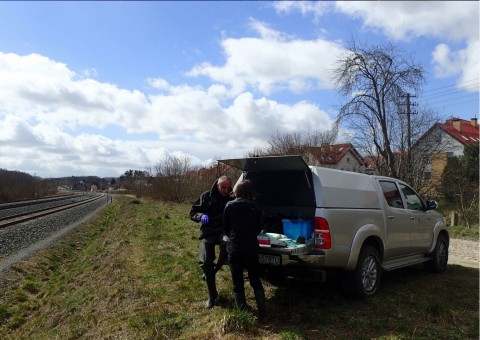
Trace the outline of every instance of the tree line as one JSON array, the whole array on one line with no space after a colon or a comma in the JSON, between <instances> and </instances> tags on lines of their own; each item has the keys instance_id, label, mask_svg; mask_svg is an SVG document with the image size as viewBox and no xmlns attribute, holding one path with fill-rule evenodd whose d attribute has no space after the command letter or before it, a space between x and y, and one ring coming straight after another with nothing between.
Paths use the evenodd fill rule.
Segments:
<instances>
[{"instance_id":1,"label":"tree line","mask_svg":"<svg viewBox=\"0 0 480 340\"><path fill-rule=\"evenodd\" d=\"M0 169L0 203L29 199L33 199L43 197L53 193L57 189L52 187L49 181L18 171L11 171L4 169Z\"/></svg>"}]
</instances>

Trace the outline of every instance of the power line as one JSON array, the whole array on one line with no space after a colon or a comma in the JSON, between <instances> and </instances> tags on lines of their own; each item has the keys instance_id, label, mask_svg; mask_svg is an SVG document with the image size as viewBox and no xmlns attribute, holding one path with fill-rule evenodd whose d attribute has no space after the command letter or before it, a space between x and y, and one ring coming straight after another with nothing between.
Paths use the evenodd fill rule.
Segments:
<instances>
[{"instance_id":1,"label":"power line","mask_svg":"<svg viewBox=\"0 0 480 340\"><path fill-rule=\"evenodd\" d=\"M423 102L431 103L434 108L445 109L446 107L457 106L463 104L475 102L479 103L479 94L477 90L478 88L478 81L480 78L476 78L462 82L441 87L423 92L419 96ZM457 87L463 84L468 84L473 83L462 88Z\"/></svg>"},{"instance_id":2,"label":"power line","mask_svg":"<svg viewBox=\"0 0 480 340\"><path fill-rule=\"evenodd\" d=\"M423 92L424 93L431 92L446 88L452 87L456 87L461 84L477 81L479 81L480 79L480 78L476 78L474 79L473 79L458 83L445 86L435 89L428 90ZM478 84L477 87L478 89Z\"/></svg>"},{"instance_id":3,"label":"power line","mask_svg":"<svg viewBox=\"0 0 480 340\"><path fill-rule=\"evenodd\" d=\"M474 90L478 87L474 86L470 86L472 87L467 87L462 89L450 90L443 90L435 93L431 93L425 96L426 95L421 94L422 97L430 99L431 98L442 97L446 95L449 95L459 93L468 92L468 90Z\"/></svg>"}]
</instances>

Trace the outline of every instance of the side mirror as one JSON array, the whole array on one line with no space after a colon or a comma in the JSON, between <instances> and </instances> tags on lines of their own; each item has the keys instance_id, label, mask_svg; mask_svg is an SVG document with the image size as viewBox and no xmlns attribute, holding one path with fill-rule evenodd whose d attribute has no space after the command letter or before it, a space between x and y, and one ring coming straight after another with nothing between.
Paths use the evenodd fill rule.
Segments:
<instances>
[{"instance_id":1,"label":"side mirror","mask_svg":"<svg viewBox=\"0 0 480 340\"><path fill-rule=\"evenodd\" d=\"M429 200L425 203L427 203L427 210L433 210L437 208L438 207L438 203L434 200Z\"/></svg>"}]
</instances>

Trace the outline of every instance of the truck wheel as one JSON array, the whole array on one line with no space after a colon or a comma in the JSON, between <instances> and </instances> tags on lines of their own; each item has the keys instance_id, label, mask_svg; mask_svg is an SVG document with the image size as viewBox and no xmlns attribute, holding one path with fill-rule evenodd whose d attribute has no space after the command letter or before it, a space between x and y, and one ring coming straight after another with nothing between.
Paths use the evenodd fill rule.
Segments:
<instances>
[{"instance_id":1,"label":"truck wheel","mask_svg":"<svg viewBox=\"0 0 480 340\"><path fill-rule=\"evenodd\" d=\"M348 274L349 278L344 281L347 285L347 293L352 296L358 298L366 298L374 295L379 287L381 278L381 270L378 252L376 248L370 245L366 244L361 249L356 269Z\"/></svg>"},{"instance_id":2,"label":"truck wheel","mask_svg":"<svg viewBox=\"0 0 480 340\"><path fill-rule=\"evenodd\" d=\"M439 273L445 271L447 267L448 259L448 251L449 243L446 236L442 234L438 235L436 246L432 254L432 259L425 263L425 268L429 271L435 273Z\"/></svg>"}]
</instances>

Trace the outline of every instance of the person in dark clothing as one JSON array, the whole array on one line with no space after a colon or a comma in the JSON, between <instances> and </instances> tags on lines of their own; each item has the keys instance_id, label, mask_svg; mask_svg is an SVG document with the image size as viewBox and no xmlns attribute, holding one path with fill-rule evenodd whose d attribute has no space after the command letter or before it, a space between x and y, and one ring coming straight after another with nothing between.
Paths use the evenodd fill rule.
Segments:
<instances>
[{"instance_id":1,"label":"person in dark clothing","mask_svg":"<svg viewBox=\"0 0 480 340\"><path fill-rule=\"evenodd\" d=\"M243 309L247 307L244 288L244 279L243 272L246 268L251 287L253 288L258 310L258 317L259 321L263 321L265 317L265 296L263 287L260 277L260 267L258 257L259 244L257 238L262 228L262 212L257 203L253 201L254 197L253 183L249 180L245 180L238 183L234 190L235 200L227 203L224 213L224 227L225 233L228 238L227 249L233 284L233 289L235 301L238 308Z\"/></svg>"},{"instance_id":2,"label":"person in dark clothing","mask_svg":"<svg viewBox=\"0 0 480 340\"><path fill-rule=\"evenodd\" d=\"M203 192L192 206L190 213L190 220L200 223L200 235L199 264L204 274L203 278L206 282L208 290L209 297L206 304L207 308L212 308L218 295L216 288L215 274L227 262L228 258L226 250L226 243L224 239L223 216L223 212L227 202L233 199L230 195L232 188L232 182L230 178L226 176L222 176L215 181L210 191ZM219 245L219 254L217 263L215 264L216 255L215 250L216 245Z\"/></svg>"}]
</instances>

